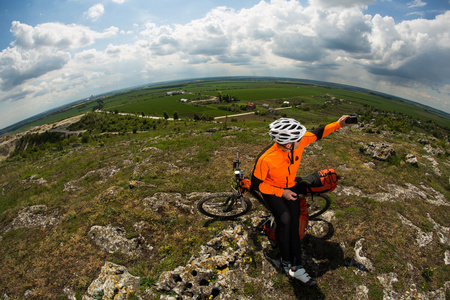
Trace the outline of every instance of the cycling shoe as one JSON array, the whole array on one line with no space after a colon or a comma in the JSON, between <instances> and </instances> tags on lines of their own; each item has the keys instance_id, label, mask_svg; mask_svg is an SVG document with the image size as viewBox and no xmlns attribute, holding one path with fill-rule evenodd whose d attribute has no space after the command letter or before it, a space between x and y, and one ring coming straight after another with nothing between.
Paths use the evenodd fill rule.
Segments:
<instances>
[{"instance_id":1,"label":"cycling shoe","mask_svg":"<svg viewBox=\"0 0 450 300\"><path fill-rule=\"evenodd\" d=\"M303 267L299 266L295 267L292 267L289 271L289 275L294 278L298 280L299 280L307 285L312 286L310 285L315 285L318 283L313 279L312 279Z\"/></svg>"}]
</instances>

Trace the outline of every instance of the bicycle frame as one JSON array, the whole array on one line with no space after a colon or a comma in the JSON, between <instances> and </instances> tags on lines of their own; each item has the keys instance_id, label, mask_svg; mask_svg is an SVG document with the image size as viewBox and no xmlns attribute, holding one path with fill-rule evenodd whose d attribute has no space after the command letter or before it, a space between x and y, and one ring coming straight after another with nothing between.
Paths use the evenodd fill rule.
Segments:
<instances>
[{"instance_id":1,"label":"bicycle frame","mask_svg":"<svg viewBox=\"0 0 450 300\"><path fill-rule=\"evenodd\" d=\"M239 159L239 152L237 152L236 159L235 163L234 161L233 164L233 169L235 176L235 186L232 185L232 189L236 192L240 194L242 194L240 190L240 183L243 178L244 180L244 170L239 169L240 162Z\"/></svg>"},{"instance_id":2,"label":"bicycle frame","mask_svg":"<svg viewBox=\"0 0 450 300\"><path fill-rule=\"evenodd\" d=\"M202 197L197 204L198 210L203 214L209 217L223 219L231 219L248 213L252 208L252 202L245 194L248 192L270 212L270 209L262 196L258 191L251 188L251 183L249 178L244 177L244 170L240 169L239 151L236 153L236 160L232 163L233 173L231 177L231 191L223 193L215 193ZM321 203L318 205L310 205L311 208L314 207L314 214L306 205L306 203L301 207L304 217L307 210L312 214L306 216L306 218L312 219L318 216L328 209L331 203L331 199L326 194L319 194L315 197L321 198L319 200L310 202L316 204ZM305 198L311 197L314 201L314 196L306 194L304 198L300 193L299 195L301 202L306 202Z\"/></svg>"},{"instance_id":3,"label":"bicycle frame","mask_svg":"<svg viewBox=\"0 0 450 300\"><path fill-rule=\"evenodd\" d=\"M233 164L233 169L234 175L235 175L231 185L231 189L234 194L237 197L232 200L240 199L241 200L241 204L243 204L242 201L243 194L240 187L241 187L241 182L244 178L244 170L243 170L239 168L240 164L239 157L239 152L237 152L236 159L236 160ZM236 203L231 203L230 207L235 204Z\"/></svg>"}]
</instances>

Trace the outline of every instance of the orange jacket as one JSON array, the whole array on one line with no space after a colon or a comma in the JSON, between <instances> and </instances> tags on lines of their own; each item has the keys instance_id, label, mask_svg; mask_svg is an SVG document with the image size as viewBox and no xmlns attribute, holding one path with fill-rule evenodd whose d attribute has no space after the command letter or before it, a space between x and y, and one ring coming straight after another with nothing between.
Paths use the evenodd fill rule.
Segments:
<instances>
[{"instance_id":1,"label":"orange jacket","mask_svg":"<svg viewBox=\"0 0 450 300\"><path fill-rule=\"evenodd\" d=\"M306 146L314 142L341 128L339 122L334 122L323 127L311 131L307 131L304 136L303 136L298 148L293 151L293 159L291 159L291 152L284 152L279 148L277 142L262 151L255 163L252 175L252 188L260 191L261 193L275 195L281 198L284 189L293 187L295 184L295 179L300 163L303 151Z\"/></svg>"}]
</instances>

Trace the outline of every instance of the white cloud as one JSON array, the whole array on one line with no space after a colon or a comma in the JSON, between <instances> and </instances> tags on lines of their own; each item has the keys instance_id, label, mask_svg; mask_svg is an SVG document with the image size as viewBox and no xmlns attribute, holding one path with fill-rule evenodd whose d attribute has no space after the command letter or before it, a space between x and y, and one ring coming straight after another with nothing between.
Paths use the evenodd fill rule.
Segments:
<instances>
[{"instance_id":1,"label":"white cloud","mask_svg":"<svg viewBox=\"0 0 450 300\"><path fill-rule=\"evenodd\" d=\"M373 18L372 49L374 55L363 63L371 73L376 74L403 85L407 83L417 85L421 85L428 88L435 88L447 84L450 77L450 36L447 29L450 25L450 11L445 14L439 16L434 20L430 20L420 19L402 22L396 25L391 18L382 18L378 15Z\"/></svg>"},{"instance_id":2,"label":"white cloud","mask_svg":"<svg viewBox=\"0 0 450 300\"><path fill-rule=\"evenodd\" d=\"M448 59L448 49L446 35L450 13L442 15L435 20L424 20L406 21L396 25L392 18L386 17L364 15L358 7L331 9L311 5L305 8L295 1L278 1L268 3L263 1L251 8L238 11L224 7L219 7L210 11L204 18L192 21L184 25L160 26L148 22L140 33L141 40L132 45L109 45L105 52L110 59L120 56L123 46L147 59L146 64L152 66L152 73L157 71L153 68L161 64L152 62L169 56L180 64L186 63L199 66L205 63L255 68L269 64L275 66L292 61L290 68L298 70L300 77L302 70L308 70L309 75L323 72L317 69L330 68L337 71L345 66L342 60L360 66L372 74L385 78L408 80L423 80L424 74L435 80L443 81L440 75L447 75L445 66L436 70L432 62L434 58ZM17 38L13 45L28 49L45 46L60 49L74 49L91 45L95 39L114 35L118 32L118 28L111 28L101 34L80 26L56 24L44 24L33 27L16 22L12 29ZM48 64L55 69L63 64L60 54L55 53L55 61L61 64ZM84 51L75 57L88 59L90 51ZM369 1L351 1L352 4L367 4ZM106 66L109 61L95 64L99 67ZM420 71L415 71L415 65L420 65ZM12 86L14 81L4 83ZM149 72L140 66L142 72ZM434 56L426 56L431 52ZM113 65L118 63L112 60Z\"/></svg>"},{"instance_id":3,"label":"white cloud","mask_svg":"<svg viewBox=\"0 0 450 300\"><path fill-rule=\"evenodd\" d=\"M14 21L11 28L11 32L16 36L16 40L11 44L12 48L8 47L0 53L0 90L5 91L9 91L18 86L19 86L32 79L37 79L50 72L62 69L71 59L71 55L67 50L74 50L91 45L98 39L110 37L117 34L118 29L114 27L109 28L102 33L93 31L86 27L77 25L66 25L59 23L47 23L38 25L34 27ZM18 98L12 95L9 99Z\"/></svg>"},{"instance_id":4,"label":"white cloud","mask_svg":"<svg viewBox=\"0 0 450 300\"><path fill-rule=\"evenodd\" d=\"M70 60L70 54L62 51L56 51L52 53L46 52L40 52L33 50L22 52L15 48L7 48L0 55L0 90L5 91L11 90L14 87L22 84L27 80L39 77L49 72L60 69Z\"/></svg>"},{"instance_id":5,"label":"white cloud","mask_svg":"<svg viewBox=\"0 0 450 300\"><path fill-rule=\"evenodd\" d=\"M336 7L367 7L367 6L376 2L376 0L309 0L310 4L313 6L320 6L325 8ZM415 1L419 1L421 0L417 0Z\"/></svg>"},{"instance_id":6,"label":"white cloud","mask_svg":"<svg viewBox=\"0 0 450 300\"><path fill-rule=\"evenodd\" d=\"M371 1L346 1L347 7L324 7L325 0L312 1L309 6L304 7L297 1L272 0L270 3L263 1L248 9L236 10L223 7L218 7L210 11L202 18L180 25L160 25L150 22L141 27L137 24L132 27L136 34L133 43L117 42L119 38L127 36L124 31L111 27L102 32L93 31L87 27L73 24L48 23L31 26L15 21L10 29L17 38L11 46L0 53L0 77L1 101L33 98L37 101L56 101L60 99L75 99L110 90L149 82L198 77L234 75L256 75L293 77L345 83L406 96L413 100L423 99L433 106L450 111L449 104L442 100L450 88L450 10L432 20L421 19L397 22L391 17L365 15L360 8ZM95 42L99 39L106 39L105 48L95 49Z\"/></svg>"},{"instance_id":7,"label":"white cloud","mask_svg":"<svg viewBox=\"0 0 450 300\"><path fill-rule=\"evenodd\" d=\"M426 6L427 4L426 2L422 2L422 0L415 0L411 2L410 2L407 4L409 8L413 8Z\"/></svg>"},{"instance_id":8,"label":"white cloud","mask_svg":"<svg viewBox=\"0 0 450 300\"><path fill-rule=\"evenodd\" d=\"M19 21L13 21L12 23L11 32L16 36L16 40L11 45L25 49L37 49L47 47L52 47L63 50L80 48L93 44L96 39L107 38L116 35L119 29L115 27L111 27L107 29L102 33L94 31L84 26L73 24L66 25L61 23L48 23L40 24L35 27L20 23Z\"/></svg>"},{"instance_id":9,"label":"white cloud","mask_svg":"<svg viewBox=\"0 0 450 300\"><path fill-rule=\"evenodd\" d=\"M95 22L96 21L104 14L104 8L103 4L99 3L91 7L90 7L88 11L84 13L85 16ZM119 1L118 3L120 3Z\"/></svg>"}]
</instances>

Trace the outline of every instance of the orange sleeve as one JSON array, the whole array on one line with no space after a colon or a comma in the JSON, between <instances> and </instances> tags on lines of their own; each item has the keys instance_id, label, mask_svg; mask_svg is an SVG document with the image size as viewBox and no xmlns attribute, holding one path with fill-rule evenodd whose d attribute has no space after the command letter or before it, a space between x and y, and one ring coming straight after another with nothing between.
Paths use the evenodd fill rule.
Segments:
<instances>
[{"instance_id":1,"label":"orange sleeve","mask_svg":"<svg viewBox=\"0 0 450 300\"><path fill-rule=\"evenodd\" d=\"M322 127L309 131L307 131L303 137L302 140L301 144L304 146L308 145L315 141L319 140L333 132L341 128L340 124L338 122L334 122Z\"/></svg>"}]
</instances>

